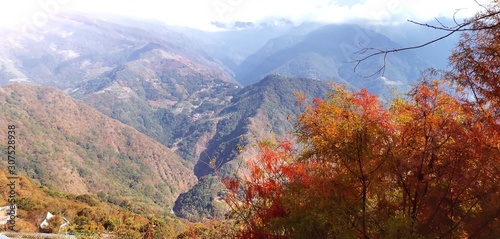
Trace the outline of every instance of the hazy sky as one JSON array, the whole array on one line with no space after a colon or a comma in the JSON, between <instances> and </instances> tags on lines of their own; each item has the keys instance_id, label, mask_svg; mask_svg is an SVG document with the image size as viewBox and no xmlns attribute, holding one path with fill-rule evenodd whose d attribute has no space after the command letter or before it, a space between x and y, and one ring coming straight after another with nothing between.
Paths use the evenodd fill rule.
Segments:
<instances>
[{"instance_id":1,"label":"hazy sky","mask_svg":"<svg viewBox=\"0 0 500 239\"><path fill-rule=\"evenodd\" d=\"M339 22L357 19L386 22L400 22L408 19L423 21L438 17L451 17L460 8L459 16L471 16L481 8L472 0L456 0L452 1L438 0L174 0L36 0L0 0L0 27L20 28L28 22L41 25L57 12L65 10L104 13L110 13L138 17L157 19L173 25L180 25L206 29L210 27L210 22L255 21L273 17L282 17L287 18L298 24L304 21ZM490 1L479 0L483 3Z\"/></svg>"}]
</instances>

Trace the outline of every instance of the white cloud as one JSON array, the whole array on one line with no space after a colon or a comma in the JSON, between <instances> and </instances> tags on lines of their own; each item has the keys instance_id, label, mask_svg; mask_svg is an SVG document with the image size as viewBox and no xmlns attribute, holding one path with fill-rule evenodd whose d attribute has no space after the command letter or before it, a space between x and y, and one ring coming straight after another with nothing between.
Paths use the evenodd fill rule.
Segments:
<instances>
[{"instance_id":1,"label":"white cloud","mask_svg":"<svg viewBox=\"0 0 500 239\"><path fill-rule=\"evenodd\" d=\"M0 26L18 28L23 26L27 21L43 23L45 17L50 17L56 12L62 10L72 10L89 12L110 13L137 17L150 18L161 20L169 24L189 26L199 28L206 28L213 21L231 22L236 21L256 21L270 17L285 17L297 23L306 21L341 22L356 19L362 19L374 21L391 22L404 21L408 19L423 21L438 17L452 17L457 8L464 8L459 13L460 17L471 16L481 8L472 0L439 1L433 0L361 0L357 1L337 0L255 0L150 0L26 0L22 1L0 0ZM489 2L485 0L481 2Z\"/></svg>"}]
</instances>

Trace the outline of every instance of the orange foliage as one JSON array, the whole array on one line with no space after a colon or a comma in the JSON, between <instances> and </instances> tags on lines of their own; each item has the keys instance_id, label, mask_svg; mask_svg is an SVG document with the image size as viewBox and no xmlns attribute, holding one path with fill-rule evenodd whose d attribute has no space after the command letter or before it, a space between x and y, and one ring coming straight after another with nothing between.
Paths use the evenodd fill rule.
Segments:
<instances>
[{"instance_id":1,"label":"orange foliage","mask_svg":"<svg viewBox=\"0 0 500 239\"><path fill-rule=\"evenodd\" d=\"M485 107L492 107L498 116L500 112L500 22L500 15L494 14L485 20L479 21L474 21L471 27L473 29L482 29L464 33L457 47L454 51L450 58L450 62L454 69L448 73L447 77L461 86L471 91L479 104ZM500 5L494 4L483 12L477 14L476 18L489 15L500 10Z\"/></svg>"},{"instance_id":2,"label":"orange foliage","mask_svg":"<svg viewBox=\"0 0 500 239\"><path fill-rule=\"evenodd\" d=\"M259 143L260 153L256 159L248 162L250 173L247 177L224 180L231 193L227 200L238 216L246 225L239 236L243 238L316 237L355 237L359 238L400 237L406 238L423 237L488 237L498 232L499 199L498 190L498 162L500 158L500 138L495 128L498 123L479 116L471 104L458 99L458 94L446 91L451 87L435 81L425 81L414 87L408 100L396 99L389 109L384 108L378 98L364 90L352 94L339 87L324 100L317 99L299 116L297 124L299 145L293 145L290 141L284 140L276 145L269 143Z\"/></svg>"},{"instance_id":3,"label":"orange foliage","mask_svg":"<svg viewBox=\"0 0 500 239\"><path fill-rule=\"evenodd\" d=\"M277 145L261 143L259 157L249 161L250 174L243 178L234 178L226 182L231 193L227 200L245 227L239 236L243 238L471 238L497 238L500 232L499 164L500 160L500 27L499 5L492 5L472 19L471 30L465 34L450 58L453 69L440 81L424 80L414 86L407 99L395 99L386 107L374 96L364 90L352 93L338 86L324 100L316 98L297 119L297 146L285 140Z\"/></svg>"}]
</instances>

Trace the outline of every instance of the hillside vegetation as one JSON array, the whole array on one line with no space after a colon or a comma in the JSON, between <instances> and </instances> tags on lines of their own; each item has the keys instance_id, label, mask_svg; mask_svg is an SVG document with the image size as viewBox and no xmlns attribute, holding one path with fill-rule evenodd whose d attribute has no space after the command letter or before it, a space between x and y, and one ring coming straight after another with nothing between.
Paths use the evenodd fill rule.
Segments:
<instances>
[{"instance_id":1,"label":"hillside vegetation","mask_svg":"<svg viewBox=\"0 0 500 239\"><path fill-rule=\"evenodd\" d=\"M60 192L45 186L36 185L31 179L21 174L16 183L16 192L17 216L15 220L15 230L21 232L67 233L74 234L81 238L94 238L105 234L111 238L129 239L138 238L177 238L183 235L191 235L194 228L202 229L207 227L189 224L172 216L155 215L142 212L138 214L130 210L134 208L125 208L109 203L102 197L97 197L87 194L78 195ZM9 195L6 185L9 183L7 171L1 168L0 173L0 206L11 204L5 200ZM49 227L43 230L39 227L41 222L45 219L47 212L52 213L55 217L49 221ZM59 230L63 217L69 221L69 225Z\"/></svg>"},{"instance_id":2,"label":"hillside vegetation","mask_svg":"<svg viewBox=\"0 0 500 239\"><path fill-rule=\"evenodd\" d=\"M500 90L499 83L500 56L500 5L492 2L474 17L456 25L456 29L468 28L450 57L451 70L439 75L437 71L430 71L414 85L405 97L395 97L385 102L365 89L350 92L343 86L338 86L323 98L315 98L297 118L296 135L291 139L282 139L276 142L263 140L258 144L259 154L247 160L248 174L232 174L222 180L228 189L226 200L232 210L233 219L243 226L238 227L233 237L244 238L480 238L497 238L500 233L500 192L499 188L500 162Z\"/></svg>"},{"instance_id":3,"label":"hillside vegetation","mask_svg":"<svg viewBox=\"0 0 500 239\"><path fill-rule=\"evenodd\" d=\"M194 220L201 220L205 218L216 218L222 216L225 208L220 201L223 197L222 188L218 179L212 175L215 168L220 176L231 175L236 172L240 174L241 167L248 158L253 157L257 154L256 146L258 141L265 139L271 140L292 135L294 131L294 120L303 108L298 103L300 95L306 96L303 103L311 102L312 97L322 97L331 87L330 83L312 79L287 77L276 75L270 75L259 82L243 89L235 94L230 106L226 107L220 112L213 137L208 141L206 150L201 153L199 161L195 166L195 173L200 179L198 183L186 193L181 194L175 203L174 210L177 215Z\"/></svg>"},{"instance_id":4,"label":"hillside vegetation","mask_svg":"<svg viewBox=\"0 0 500 239\"><path fill-rule=\"evenodd\" d=\"M119 205L128 205L147 208L152 206L160 211L169 211L178 195L187 190L197 181L191 171L183 166L180 159L170 149L140 133L136 130L104 115L92 108L83 104L54 88L22 84L16 84L0 88L0 127L4 129L1 134L5 136L8 125L16 125L16 164L19 172L23 172L37 183L65 192L76 194L103 194L109 201ZM5 152L1 151L1 157L6 158ZM0 142L3 148L8 142Z\"/></svg>"}]
</instances>

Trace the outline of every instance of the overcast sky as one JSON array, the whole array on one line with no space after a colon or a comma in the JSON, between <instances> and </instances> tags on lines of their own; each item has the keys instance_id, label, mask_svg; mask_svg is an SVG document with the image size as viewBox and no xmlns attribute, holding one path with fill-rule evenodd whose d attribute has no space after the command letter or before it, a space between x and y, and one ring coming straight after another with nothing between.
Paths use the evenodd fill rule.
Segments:
<instances>
[{"instance_id":1,"label":"overcast sky","mask_svg":"<svg viewBox=\"0 0 500 239\"><path fill-rule=\"evenodd\" d=\"M472 0L456 0L452 1L438 0L174 0L44 0L0 0L0 27L19 28L27 22L42 23L59 11L73 11L115 14L160 20L171 25L180 25L203 29L210 29L211 22L256 21L276 17L289 19L298 24L305 21L336 22L352 21L356 19L394 23L410 20L424 21L439 17L452 17L458 8L460 17L471 16L481 8ZM487 0L478 0L482 3L487 3Z\"/></svg>"}]
</instances>

